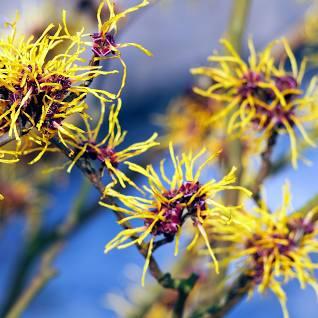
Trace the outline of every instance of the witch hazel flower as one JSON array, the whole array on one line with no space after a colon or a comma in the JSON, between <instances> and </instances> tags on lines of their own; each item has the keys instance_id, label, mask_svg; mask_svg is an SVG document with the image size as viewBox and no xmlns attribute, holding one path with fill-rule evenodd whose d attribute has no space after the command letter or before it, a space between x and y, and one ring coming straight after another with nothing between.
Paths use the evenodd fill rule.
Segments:
<instances>
[{"instance_id":1,"label":"witch hazel flower","mask_svg":"<svg viewBox=\"0 0 318 318\"><path fill-rule=\"evenodd\" d=\"M180 157L175 154L172 144L170 144L170 155L174 170L171 176L167 176L162 160L160 166L160 175L156 172L151 164L144 168L136 164L128 163L129 169L146 177L148 183L142 187L145 192L143 196L130 196L119 192L110 187L106 187L105 197L118 201L120 205L100 202L101 205L128 216L118 222L122 224L130 220L139 220L142 224L131 229L125 229L106 245L105 253L115 248L121 249L148 241L149 245L148 260L154 247L162 239L168 239L168 241L175 241L175 256L178 252L179 240L185 221L190 220L193 226L194 236L187 249L193 248L200 238L205 242L216 271L219 272L219 266L205 229L210 224L221 222L230 222L237 207L229 206L224 206L216 195L229 190L240 191L249 195L249 191L242 187L233 185L236 180L234 168L220 180L211 179L206 182L200 181L204 169L218 154L208 155L204 149L197 154L189 153L183 153ZM145 275L149 261L146 260L141 284L144 284ZM195 166L200 160L204 160L196 170Z\"/></svg>"},{"instance_id":2,"label":"witch hazel flower","mask_svg":"<svg viewBox=\"0 0 318 318\"><path fill-rule=\"evenodd\" d=\"M306 66L306 59L298 66L296 59L285 38L271 43L261 52L257 52L251 39L248 43L250 54L247 62L243 60L230 43L226 40L220 40L229 54L221 55L215 54L208 58L213 64L209 67L203 67L192 69L192 74L209 77L212 85L205 89L194 87L194 93L220 101L225 104L222 110L210 118L211 123L226 117L228 133L243 139L254 130L256 143L263 144L274 132L278 134L287 134L290 140L291 150L291 162L296 168L299 155L297 145L298 131L308 145L315 146L315 144L308 135L305 128L313 123L318 118L316 96L316 77L313 77L306 91L300 89ZM286 63L278 64L272 53L274 45L283 45L291 70L286 69Z\"/></svg>"},{"instance_id":3,"label":"witch hazel flower","mask_svg":"<svg viewBox=\"0 0 318 318\"><path fill-rule=\"evenodd\" d=\"M228 256L224 259L224 265L234 261L239 271L243 270L252 282L251 294L255 287L261 294L269 290L276 295L281 305L284 318L288 318L287 297L282 286L294 279L298 280L302 289L308 285L312 286L318 295L318 285L313 271L318 268L318 264L311 256L318 253L317 237L318 233L317 214L317 208L299 213L300 212L290 214L291 197L289 188L286 184L283 190L283 202L277 210L271 212L264 202L252 212L243 211L237 215L238 222L225 226L218 224L210 228L209 234L213 236L220 243L218 253Z\"/></svg>"}]
</instances>

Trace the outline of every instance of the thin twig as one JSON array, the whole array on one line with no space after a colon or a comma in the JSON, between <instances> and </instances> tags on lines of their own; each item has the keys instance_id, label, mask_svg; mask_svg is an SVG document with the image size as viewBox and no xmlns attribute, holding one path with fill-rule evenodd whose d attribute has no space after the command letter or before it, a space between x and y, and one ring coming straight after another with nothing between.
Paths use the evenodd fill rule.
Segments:
<instances>
[{"instance_id":1,"label":"thin twig","mask_svg":"<svg viewBox=\"0 0 318 318\"><path fill-rule=\"evenodd\" d=\"M30 284L22 294L21 296L8 313L4 318L16 318L20 317L22 313L25 309L30 303L39 293L49 280L53 278L58 272L53 268L51 264L54 258L61 248L62 245L58 242L57 242L43 255L41 268L38 274L33 279Z\"/></svg>"},{"instance_id":2,"label":"thin twig","mask_svg":"<svg viewBox=\"0 0 318 318\"><path fill-rule=\"evenodd\" d=\"M251 277L243 273L226 289L226 290L222 292L222 296L220 300L217 304L213 304L213 305L202 310L199 310L193 313L190 317L193 318L201 318L205 317L216 318L222 318L227 313L246 295L248 291L251 287L252 283Z\"/></svg>"},{"instance_id":3,"label":"thin twig","mask_svg":"<svg viewBox=\"0 0 318 318\"><path fill-rule=\"evenodd\" d=\"M296 210L296 213L304 214L305 215L309 212L313 210L314 208L318 207L318 194L315 195L303 205L300 209ZM318 213L315 213L315 214L313 217L312 221L318 221Z\"/></svg>"},{"instance_id":4,"label":"thin twig","mask_svg":"<svg viewBox=\"0 0 318 318\"><path fill-rule=\"evenodd\" d=\"M278 134L277 130L273 130L267 141L266 149L262 152L261 157L261 165L258 173L256 177L254 185L252 186L253 198L258 204L261 198L261 186L266 178L269 174L272 166L271 159L272 152L277 140Z\"/></svg>"},{"instance_id":5,"label":"thin twig","mask_svg":"<svg viewBox=\"0 0 318 318\"><path fill-rule=\"evenodd\" d=\"M80 229L87 221L96 216L97 212L100 210L100 206L95 203L82 209L82 204L85 200L86 196L83 192L78 198L80 198L65 222L53 229L49 231L40 230L33 235L29 240L26 245L17 267L11 279L11 286L6 294L6 298L1 309L0 317L3 317L10 309L14 304L19 296L25 284L26 278L31 268L37 260L40 255L54 244L58 242L63 242L71 235Z\"/></svg>"},{"instance_id":6,"label":"thin twig","mask_svg":"<svg viewBox=\"0 0 318 318\"><path fill-rule=\"evenodd\" d=\"M199 277L199 276L193 273L189 276L189 278L182 281L180 281L180 283L178 287L178 297L173 310L173 318L182 318L184 315L184 313L186 302L191 292Z\"/></svg>"}]
</instances>

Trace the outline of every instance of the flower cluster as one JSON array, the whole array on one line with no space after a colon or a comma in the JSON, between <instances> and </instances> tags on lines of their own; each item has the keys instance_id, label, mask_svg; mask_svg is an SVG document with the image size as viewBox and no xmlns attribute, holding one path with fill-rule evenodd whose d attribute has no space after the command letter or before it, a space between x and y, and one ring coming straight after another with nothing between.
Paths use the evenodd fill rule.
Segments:
<instances>
[{"instance_id":1,"label":"flower cluster","mask_svg":"<svg viewBox=\"0 0 318 318\"><path fill-rule=\"evenodd\" d=\"M50 24L38 39L34 41L32 36L28 39L17 37L15 24L11 24L12 32L6 40L0 40L1 51L0 56L0 108L1 112L0 119L0 130L2 136L7 135L20 142L22 136L34 128L43 139L48 140L59 131L63 133L62 122L74 114L82 113L84 109L79 102L90 93L103 100L110 100L115 98L115 94L105 91L90 88L80 84L99 76L118 72L117 71L109 72L102 71L98 65L80 66L79 64L82 60L81 55L85 49L82 42L83 33L79 32L73 36L68 33L64 14L64 29L60 26L52 33L54 26ZM49 58L50 51L64 43L69 43L64 53ZM67 124L63 124L67 128L71 128Z\"/></svg>"},{"instance_id":2,"label":"flower cluster","mask_svg":"<svg viewBox=\"0 0 318 318\"><path fill-rule=\"evenodd\" d=\"M175 239L175 254L177 254L180 234L185 222L190 219L195 230L194 238L188 247L190 249L195 246L201 235L208 249L216 270L218 273L218 265L205 230L206 226L219 222L224 223L230 222L236 207L225 207L216 197L217 193L228 190L241 190L249 195L249 191L244 188L233 185L236 180L234 167L220 182L214 179L204 182L200 180L202 171L217 155L207 156L195 172L195 164L207 154L204 149L194 156L191 152L184 155L180 158L175 154L172 145L170 145L170 153L174 171L170 179L167 175L164 166L164 160L160 164L160 177L155 171L151 164L145 168L128 162L129 169L146 177L149 183L142 188L147 192L142 196L130 196L122 194L111 187L106 188L105 193L107 197L119 200L120 206L101 202L102 205L118 212L128 215L119 222L123 224L130 220L139 219L143 221L143 225L135 228L124 230L106 245L105 251L107 252L114 248L124 248L136 244L141 244L150 235L148 258L150 257L153 248L157 241L157 237L163 236L166 240L171 241ZM144 270L143 281L148 262L146 261ZM134 239L127 243L130 238Z\"/></svg>"},{"instance_id":3,"label":"flower cluster","mask_svg":"<svg viewBox=\"0 0 318 318\"><path fill-rule=\"evenodd\" d=\"M206 90L195 86L194 91L201 95L225 102L224 108L211 119L214 121L226 116L228 117L228 133L237 132L241 137L250 128L257 132L255 142L262 142L274 131L281 133L288 133L291 143L291 157L293 165L296 166L298 154L297 150L295 128L297 128L308 144L314 146L313 142L308 136L304 128L304 124L317 118L315 91L317 78L313 78L305 93L300 87L305 70L306 60L298 67L295 57L286 40L282 39L269 44L263 51L257 54L251 39L249 43L250 55L248 62L244 62L232 46L226 39L221 42L230 55L222 56L214 55L208 58L214 64L210 67L202 67L191 70L193 74L208 76L211 80L211 85ZM291 72L286 71L284 63L277 64L272 52L273 47L278 44L283 45L291 67Z\"/></svg>"},{"instance_id":4,"label":"flower cluster","mask_svg":"<svg viewBox=\"0 0 318 318\"><path fill-rule=\"evenodd\" d=\"M87 105L82 102L89 94L104 102L110 102L119 97L126 81L126 66L119 53L116 55L124 67L120 89L115 93L89 87L94 78L103 75L115 74L119 71L103 71L99 63L102 55L98 53L96 33L90 42L85 41L86 35L83 30L71 35L66 22L66 14L64 10L62 24L56 28L51 23L38 38L17 36L16 23L6 24L12 30L6 39L0 39L0 133L1 145L11 140L16 140L16 146L2 147L0 153L0 161L5 163L18 161L21 156L34 152L40 152L30 163L37 162L50 147L50 140L56 135L64 144L64 139L82 130L68 121L75 114L83 115L86 111ZM116 29L117 21L128 14L148 4L147 0L140 4L115 15L113 2L107 0L101 3L97 14L100 36L106 36L111 43L108 33ZM94 55L88 65L82 65L86 61L83 56L88 46L93 49ZM101 12L106 3L110 17L102 23ZM150 56L149 51L134 43L127 43L120 46L135 46ZM60 54L54 54L58 47L62 48ZM28 138L22 138L25 134Z\"/></svg>"},{"instance_id":5,"label":"flower cluster","mask_svg":"<svg viewBox=\"0 0 318 318\"><path fill-rule=\"evenodd\" d=\"M165 134L161 140L161 145L166 148L171 141L183 151L187 152L188 150L199 151L204 146L212 153L221 148L222 140L223 137L221 133L224 126L222 121L215 122L211 124L208 119L220 110L221 104L218 102L200 96L192 93L189 93L174 100L168 107L167 113L156 118L159 125L163 127L165 131Z\"/></svg>"},{"instance_id":6,"label":"flower cluster","mask_svg":"<svg viewBox=\"0 0 318 318\"><path fill-rule=\"evenodd\" d=\"M171 102L165 114L156 116L156 123L164 128L165 134L159 140L162 148L166 148L171 141L181 152L196 151L200 151L204 146L211 154L222 148L223 150L219 158L222 161L228 161L228 144L236 137L231 135L226 134L226 126L224 120L214 120L214 116L220 112L222 108L222 102L195 94L191 91L186 93L182 96ZM242 143L242 164L246 167L249 165L252 154L259 152L261 145L255 142L255 138L250 134L246 134Z\"/></svg>"},{"instance_id":7,"label":"flower cluster","mask_svg":"<svg viewBox=\"0 0 318 318\"><path fill-rule=\"evenodd\" d=\"M299 152L297 133L301 134L305 143L315 147L311 137L317 137L317 124L316 77L312 78L306 90L301 88L306 66L306 59L299 66L286 39L272 42L261 52L257 53L252 40L248 41L250 56L245 62L227 39L221 41L225 49L223 56L215 54L209 58L211 66L192 69L192 73L207 78L170 105L167 113L157 120L167 130L162 139L162 148L169 148L170 161L161 160L157 167L151 164L144 166L130 160L159 145L156 132L143 141L125 145L127 132L123 131L119 120L122 104L121 94L126 82L127 70L121 49L133 46L149 56L150 52L138 43L118 43L117 29L126 16L148 5L149 0L139 0L138 4L120 11L112 0L100 0L97 11L98 28L95 33L70 32L64 10L61 22L56 28L52 23L42 32L30 37L18 35L17 22L5 24L9 34L0 40L0 163L15 163L23 157L31 164L40 160L46 152L58 152L68 159L63 165L69 174L76 165L100 193L100 205L114 212L122 229L105 247L105 252L137 245L145 260L141 281L143 286L149 266L153 275L163 286L175 291L168 304L159 301L149 306L161 316L166 315L171 303L175 303L174 314L182 315L187 297L196 283L205 289L216 282L206 270L206 262L202 262L200 256L208 257L209 263L218 274L221 268L226 274L232 265L237 266L233 276L248 283L242 289L251 293L255 289L262 293L270 289L278 298L285 318L288 318L287 299L283 285L296 278L302 287L310 284L318 294L318 284L314 276L318 264L310 257L318 252L318 207L289 214L291 197L288 186L283 187L283 204L273 213L262 199L260 190L266 177L274 170L269 159L278 134L286 134L290 137L292 165L296 166ZM16 166L12 165L12 171L5 169L0 177L0 223L14 213L25 211L36 216L28 223L35 234L31 239L42 236L42 219L38 216L43 202L38 199L40 186L31 185L25 177L12 181L8 172L18 172ZM186 279L173 279L169 273L163 276L152 255L160 247L173 241L175 257L183 245L196 259L181 264L180 271L193 273ZM254 173L249 170L251 153L260 152L265 143L268 147L262 154L262 163L252 185L255 191L253 198L257 206L252 212L242 204L244 196L251 196L251 192L243 186ZM200 316L215 310L217 315L229 309L236 300L237 284L233 284L228 295L215 295L221 302L198 312ZM115 93L91 87L95 78L120 73L118 88ZM66 219L66 234L77 227L92 211L85 206L85 211ZM120 70L103 71L101 61L113 59ZM287 58L278 63L273 49L279 44ZM211 165L217 157L221 177L214 179L210 175L215 171ZM80 209L85 198L79 195L80 199L76 207ZM200 307L205 301L203 297L198 302ZM33 256L37 256L43 249L39 248ZM141 186L137 178L145 180ZM241 166L232 167L233 161ZM89 52L91 59L84 58ZM60 226L51 233L59 232ZM238 297L244 293L238 290Z\"/></svg>"},{"instance_id":8,"label":"flower cluster","mask_svg":"<svg viewBox=\"0 0 318 318\"><path fill-rule=\"evenodd\" d=\"M290 204L290 195L287 185L284 189L283 202L282 206L273 213L263 203L261 208L255 208L255 213L242 212L237 218L240 223L232 223L225 227L221 227L216 224L209 233L217 241L219 240L227 243L217 251L228 256L224 263L240 260L242 267L239 269L247 272L255 286L258 286L258 291L262 293L268 289L272 290L278 298L280 302L284 313L284 317L288 318L288 313L286 305L287 298L285 293L282 288L282 285L293 279L298 279L302 288L309 284L318 292L318 285L314 276L314 269L318 269L318 264L312 261L310 255L318 252L317 236L318 232L317 221L317 209L310 211L304 216L304 214L296 213L289 215L287 214Z\"/></svg>"},{"instance_id":9,"label":"flower cluster","mask_svg":"<svg viewBox=\"0 0 318 318\"><path fill-rule=\"evenodd\" d=\"M114 37L114 34L117 30L117 25L118 21L126 17L128 14L138 10L150 4L148 0L144 0L137 5L129 8L119 13L116 13L114 3L110 0L104 0L100 5L97 12L98 28L99 29L98 33L92 34L93 43L93 47L92 49L96 57L105 57L112 54L115 55L119 52L119 48L123 48L125 47L132 46L136 47L148 55L152 55L149 51L140 45L135 43L125 43L117 44ZM106 22L102 23L101 14L105 4L109 12L109 17Z\"/></svg>"}]
</instances>

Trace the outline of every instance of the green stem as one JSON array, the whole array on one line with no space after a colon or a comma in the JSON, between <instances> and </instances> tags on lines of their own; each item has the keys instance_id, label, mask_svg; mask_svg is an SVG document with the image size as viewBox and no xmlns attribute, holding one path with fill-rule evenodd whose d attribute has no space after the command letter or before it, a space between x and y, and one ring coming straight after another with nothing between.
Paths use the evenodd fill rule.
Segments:
<instances>
[{"instance_id":1,"label":"green stem","mask_svg":"<svg viewBox=\"0 0 318 318\"><path fill-rule=\"evenodd\" d=\"M206 317L217 318L222 318L245 296L250 287L252 283L251 277L246 275L243 273L229 286L227 290L225 290L218 302L209 307L196 311L189 317L194 318L202 318Z\"/></svg>"},{"instance_id":2,"label":"green stem","mask_svg":"<svg viewBox=\"0 0 318 318\"><path fill-rule=\"evenodd\" d=\"M242 46L242 41L245 29L247 19L251 2L251 0L233 0L233 4L227 31L226 36L238 53L240 53ZM242 158L242 145L240 139L235 139L228 143L227 148L227 159L225 163L225 170L228 171L231 167L235 166L237 169L237 183L240 185L243 173L241 158ZM239 191L229 191L226 195L225 200L226 205L236 205L239 200ZM232 113L230 113L229 118L231 117Z\"/></svg>"},{"instance_id":3,"label":"green stem","mask_svg":"<svg viewBox=\"0 0 318 318\"><path fill-rule=\"evenodd\" d=\"M318 206L318 194L316 194L306 203L298 210L295 212L305 215L313 209ZM317 220L318 216L318 212L314 217L314 220Z\"/></svg>"},{"instance_id":4,"label":"green stem","mask_svg":"<svg viewBox=\"0 0 318 318\"><path fill-rule=\"evenodd\" d=\"M238 52L242 51L241 50L242 44L242 40L244 33L247 19L251 3L251 0L233 0L233 4L229 22L226 36L231 43Z\"/></svg>"},{"instance_id":5,"label":"green stem","mask_svg":"<svg viewBox=\"0 0 318 318\"><path fill-rule=\"evenodd\" d=\"M171 275L172 274L168 273L161 278L160 282L162 286L169 289L173 289L178 291L178 295L173 311L173 318L182 318L184 315L185 304L199 277L197 274L193 273L186 279L172 279Z\"/></svg>"},{"instance_id":6,"label":"green stem","mask_svg":"<svg viewBox=\"0 0 318 318\"><path fill-rule=\"evenodd\" d=\"M226 36L229 41L237 52L240 54L242 47L242 41L245 29L251 3L251 0L233 0ZM243 284L246 280L242 278L242 280L235 281L229 290L224 290L223 292L224 297L222 301L218 301L218 296L214 297L210 300L212 305L203 312L199 310L194 313L192 317L205 317L206 315L210 315L216 311L221 313L229 311L232 305L241 299L240 292L235 288L239 285ZM242 161L243 149L241 141L238 139L230 140L227 144L225 153L226 155L226 159L224 163L224 169L227 173L234 165L237 169L237 183L239 186L242 182L243 170ZM224 202L227 205L239 205L239 191L229 191L225 193ZM223 280L227 272L226 268L218 276L215 283L217 284ZM232 111L228 116L227 121L232 117L233 113ZM233 296L237 294L237 298Z\"/></svg>"},{"instance_id":7,"label":"green stem","mask_svg":"<svg viewBox=\"0 0 318 318\"><path fill-rule=\"evenodd\" d=\"M32 280L28 287L26 288L10 310L6 316L6 318L17 318L21 316L23 312L29 305L32 301L46 285L50 279L52 279L57 273L55 269L53 268L51 263L53 262L54 258L60 250L62 246L61 242L57 242L48 249L43 256L42 260L42 264L41 268L39 272Z\"/></svg>"}]
</instances>

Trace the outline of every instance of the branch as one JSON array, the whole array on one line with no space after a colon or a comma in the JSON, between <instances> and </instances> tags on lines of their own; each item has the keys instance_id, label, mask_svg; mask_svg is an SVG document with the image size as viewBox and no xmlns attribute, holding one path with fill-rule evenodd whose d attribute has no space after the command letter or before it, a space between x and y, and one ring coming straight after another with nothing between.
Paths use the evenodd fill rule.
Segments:
<instances>
[{"instance_id":1,"label":"branch","mask_svg":"<svg viewBox=\"0 0 318 318\"><path fill-rule=\"evenodd\" d=\"M248 15L250 10L251 0L232 0L232 6L231 13L227 30L227 36L229 40L233 46L237 51L241 51L242 44L242 40L244 33L245 28Z\"/></svg>"},{"instance_id":2,"label":"branch","mask_svg":"<svg viewBox=\"0 0 318 318\"><path fill-rule=\"evenodd\" d=\"M185 305L189 295L197 281L199 277L199 276L193 273L187 279L179 281L179 283L177 287L178 291L178 297L174 307L173 314L173 318L182 318L184 314Z\"/></svg>"},{"instance_id":3,"label":"branch","mask_svg":"<svg viewBox=\"0 0 318 318\"><path fill-rule=\"evenodd\" d=\"M261 154L261 158L262 160L260 169L256 177L255 182L251 189L253 193L253 198L255 202L259 203L261 196L260 190L261 186L266 178L269 174L272 166L271 159L272 152L277 140L278 134L277 130L273 130L267 141L267 143L265 151Z\"/></svg>"},{"instance_id":4,"label":"branch","mask_svg":"<svg viewBox=\"0 0 318 318\"><path fill-rule=\"evenodd\" d=\"M50 231L46 231L40 230L33 235L29 240L20 259L17 267L11 279L10 289L6 294L6 298L0 312L0 317L4 316L14 304L25 284L26 278L31 268L37 260L40 255L54 243L60 241L65 241L70 236L81 229L85 224L97 215L98 211L100 211L100 205L94 202L94 203L87 207L82 207L86 199L87 184L84 185L79 196L78 196L81 201L77 201L72 211L66 221ZM152 261L151 266L152 274L161 277L162 273L154 266ZM82 166L88 169L88 171L93 173L92 168L88 168L87 163L83 162ZM93 177L91 182L96 182L97 177ZM147 250L147 246L143 246L144 252ZM98 188L102 188L100 185Z\"/></svg>"},{"instance_id":5,"label":"branch","mask_svg":"<svg viewBox=\"0 0 318 318\"><path fill-rule=\"evenodd\" d=\"M40 255L54 244L58 242L63 242L71 235L80 229L87 221L96 216L101 206L95 203L87 207L82 207L86 199L86 196L82 188L81 194L67 220L63 223L50 231L46 231L40 230L31 237L27 243L13 276L10 280L11 284L11 288L6 294L6 298L0 312L0 317L3 317L10 309L14 304L24 286L27 275L30 269L37 260L39 255Z\"/></svg>"},{"instance_id":6,"label":"branch","mask_svg":"<svg viewBox=\"0 0 318 318\"><path fill-rule=\"evenodd\" d=\"M149 270L154 279L164 288L171 289L178 291L178 297L174 309L174 318L182 318L186 301L188 297L199 277L196 274L192 273L188 279L173 279L170 273L163 274L155 258L151 255L149 262ZM101 181L101 175L95 171L88 160L84 158L80 158L76 163L76 165L98 191L103 198L104 192L104 188ZM137 244L136 246L140 254L146 259L148 254L148 244L142 244ZM69 150L56 139L53 139L53 143L71 160L73 158L69 156ZM158 241L156 248L170 242L170 239L166 240ZM132 228L129 222L125 222L121 224L124 229L130 229ZM115 212L116 216L119 221L126 217L121 213ZM102 199L106 203L111 203L110 199L106 197ZM132 240L137 239L137 235L131 237Z\"/></svg>"},{"instance_id":7,"label":"branch","mask_svg":"<svg viewBox=\"0 0 318 318\"><path fill-rule=\"evenodd\" d=\"M213 305L202 310L199 310L193 313L190 317L193 318L201 318L205 317L218 318L222 318L226 314L246 295L252 284L251 277L246 275L247 274L243 273L224 291L222 291L222 295L220 300L217 304L213 304Z\"/></svg>"},{"instance_id":8,"label":"branch","mask_svg":"<svg viewBox=\"0 0 318 318\"><path fill-rule=\"evenodd\" d=\"M22 313L25 309L31 302L39 293L49 280L53 278L57 274L56 270L52 268L51 264L54 258L58 252L61 248L61 244L58 243L54 245L43 255L42 264L40 271L36 277L34 277L29 286L22 294L21 296L12 308L4 318L16 318L20 317Z\"/></svg>"}]
</instances>

